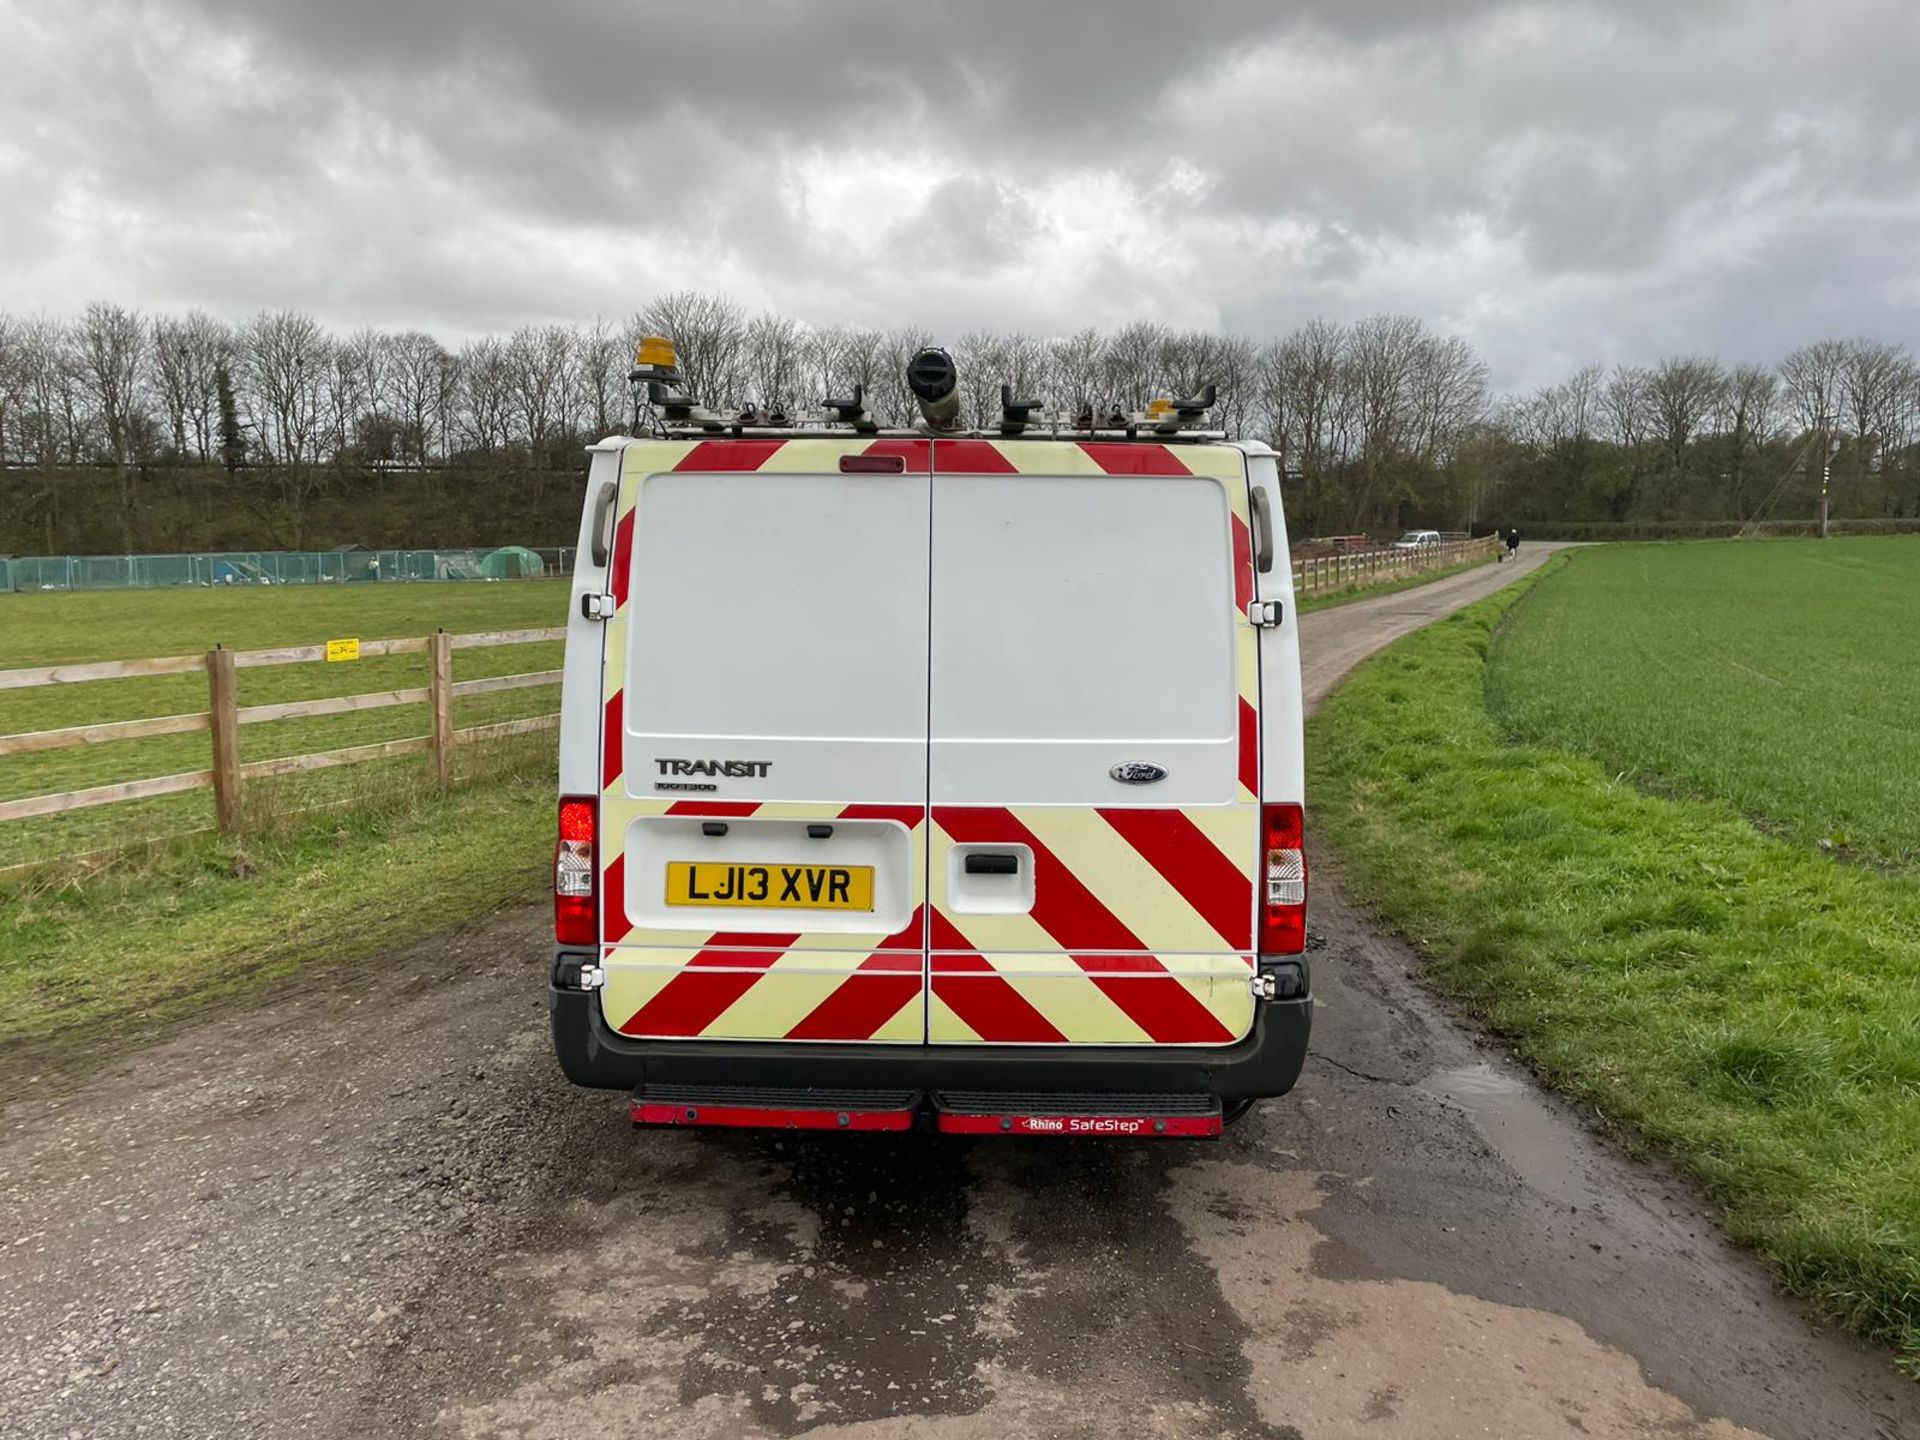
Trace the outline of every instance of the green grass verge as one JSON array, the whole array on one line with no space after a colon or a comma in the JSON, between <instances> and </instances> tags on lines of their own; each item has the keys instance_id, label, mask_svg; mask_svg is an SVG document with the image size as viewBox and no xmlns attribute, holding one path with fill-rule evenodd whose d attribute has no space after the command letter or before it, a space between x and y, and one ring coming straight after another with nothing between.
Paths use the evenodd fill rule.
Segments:
<instances>
[{"instance_id":1,"label":"green grass verge","mask_svg":"<svg viewBox=\"0 0 1920 1440\"><path fill-rule=\"evenodd\" d=\"M50 877L9 891L0 909L0 1099L44 1092L125 1046L149 1040L218 1002L267 993L298 970L326 967L428 936L544 894L551 853L554 786L550 748L530 736L475 748L466 787L449 793L367 780L367 791L337 811L264 825L242 841L205 835L179 840L80 879Z\"/></svg>"},{"instance_id":2,"label":"green grass verge","mask_svg":"<svg viewBox=\"0 0 1920 1440\"><path fill-rule=\"evenodd\" d=\"M1352 585L1336 591L1318 592L1310 596L1296 598L1296 613L1304 614L1410 589L1495 563L1491 559L1463 563L1395 580L1368 585Z\"/></svg>"},{"instance_id":3,"label":"green grass verge","mask_svg":"<svg viewBox=\"0 0 1920 1440\"><path fill-rule=\"evenodd\" d=\"M1915 740L1920 714L1920 540L1903 536L1841 539L1609 546L1588 553L1525 606L1494 655L1489 690L1496 713L1514 733L1584 754L1672 789L1720 797L1797 839L1882 864L1905 865L1920 858L1920 741Z\"/></svg>"},{"instance_id":4,"label":"green grass verge","mask_svg":"<svg viewBox=\"0 0 1920 1440\"><path fill-rule=\"evenodd\" d=\"M247 786L245 836L163 838L210 824L210 796L200 793L0 825L0 867L107 848L108 861L49 865L0 886L0 1096L83 1073L94 1059L157 1034L217 1002L270 992L298 971L347 961L416 940L543 894L552 841L553 743L549 733L461 749L458 789L443 795L430 784L425 757L405 757ZM515 582L0 596L0 669L100 659L309 644L340 636L371 638L553 626L564 620L565 582ZM0 734L206 708L205 681L190 675L0 692ZM0 797L33 794L206 767L207 736L195 734L16 756L0 763ZM424 685L424 656L242 670L242 704ZM245 727L240 740L247 760L421 734L428 724L423 706L405 706L359 714ZM456 651L455 679L557 668L561 646L548 644ZM455 722L479 724L557 709L557 686L460 699Z\"/></svg>"},{"instance_id":5,"label":"green grass verge","mask_svg":"<svg viewBox=\"0 0 1920 1440\"><path fill-rule=\"evenodd\" d=\"M1840 864L1804 846L1757 831L1734 805L1646 794L1609 765L1560 748L1514 743L1487 706L1487 665L1497 626L1514 605L1551 604L1561 564L1544 586L1512 589L1422 631L1362 666L1309 724L1309 766L1316 827L1330 839L1351 892L1415 940L1429 958L1431 982L1465 1002L1554 1085L1660 1147L1706 1186L1735 1238L1761 1252L1785 1285L1920 1369L1920 880Z\"/></svg>"},{"instance_id":6,"label":"green grass verge","mask_svg":"<svg viewBox=\"0 0 1920 1440\"><path fill-rule=\"evenodd\" d=\"M0 596L0 669L107 659L202 654L218 643L235 650L313 644L340 637L368 639L556 626L564 622L568 581L382 584L220 590L192 589ZM0 868L205 827L211 820L211 793L198 792L0 824ZM191 674L0 691L0 735L114 720L200 711L208 706L205 678ZM0 800L207 768L209 741L204 732L16 755L0 761ZM426 685L425 655L243 669L237 678L242 706ZM408 705L339 716L270 722L241 729L241 757L247 761L422 735L429 725L424 705ZM554 643L456 651L455 680L559 668L562 646ZM465 727L550 712L558 707L557 685L463 698L456 703L456 724ZM364 788L367 767L355 766L298 777L273 792L288 807L323 805L350 798ZM381 768L402 780L427 767L424 755Z\"/></svg>"}]
</instances>

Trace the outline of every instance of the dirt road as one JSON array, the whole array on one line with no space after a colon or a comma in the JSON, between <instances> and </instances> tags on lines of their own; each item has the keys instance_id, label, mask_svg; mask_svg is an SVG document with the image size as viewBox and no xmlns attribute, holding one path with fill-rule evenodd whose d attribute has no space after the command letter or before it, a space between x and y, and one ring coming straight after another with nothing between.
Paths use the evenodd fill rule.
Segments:
<instances>
[{"instance_id":1,"label":"dirt road","mask_svg":"<svg viewBox=\"0 0 1920 1440\"><path fill-rule=\"evenodd\" d=\"M0 1119L0 1430L7 1436L886 1437L1695 1437L1920 1438L1920 1396L1879 1356L1815 1329L1715 1234L1684 1189L1618 1157L1445 1019L1409 980L1415 962L1322 883L1315 893L1316 1052L1295 1095L1263 1107L1220 1143L866 1141L630 1132L619 1097L572 1091L555 1074L544 1033L544 916L535 910L325 979L263 1010L227 1016L126 1061L76 1094L9 1106ZM1504 567L1307 617L1308 685L1318 697L1366 651L1515 577Z\"/></svg>"}]
</instances>

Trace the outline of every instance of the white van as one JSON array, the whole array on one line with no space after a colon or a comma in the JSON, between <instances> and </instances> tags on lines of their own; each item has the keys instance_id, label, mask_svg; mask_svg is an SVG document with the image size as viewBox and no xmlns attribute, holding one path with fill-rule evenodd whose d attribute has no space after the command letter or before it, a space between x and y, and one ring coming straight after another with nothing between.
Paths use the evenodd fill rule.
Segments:
<instances>
[{"instance_id":1,"label":"white van","mask_svg":"<svg viewBox=\"0 0 1920 1440\"><path fill-rule=\"evenodd\" d=\"M1022 413L993 434L852 424L763 431L680 404L653 438L614 437L592 447L565 653L551 1017L560 1065L578 1085L630 1090L635 1123L1040 1134L1203 1135L1296 1082L1308 1044L1301 700L1297 639L1275 458L1265 446L1197 435L1159 409L1116 429L1035 432Z\"/></svg>"}]
</instances>

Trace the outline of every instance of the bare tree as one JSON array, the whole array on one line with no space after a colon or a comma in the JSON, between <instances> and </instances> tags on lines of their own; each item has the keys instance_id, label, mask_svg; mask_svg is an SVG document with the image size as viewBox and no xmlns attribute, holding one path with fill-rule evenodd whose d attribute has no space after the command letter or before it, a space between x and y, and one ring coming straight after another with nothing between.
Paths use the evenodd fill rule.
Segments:
<instances>
[{"instance_id":1,"label":"bare tree","mask_svg":"<svg viewBox=\"0 0 1920 1440\"><path fill-rule=\"evenodd\" d=\"M1601 390L1601 411L1606 437L1616 448L1619 462L1605 498L1610 516L1617 521L1626 519L1637 500L1646 475L1645 446L1658 423L1652 399L1650 371L1640 367L1618 366Z\"/></svg>"},{"instance_id":2,"label":"bare tree","mask_svg":"<svg viewBox=\"0 0 1920 1440\"><path fill-rule=\"evenodd\" d=\"M1844 380L1848 359L1846 344L1836 341L1821 341L1795 350L1780 363L1778 370L1783 390L1801 431L1826 431L1837 427L1840 421Z\"/></svg>"},{"instance_id":3,"label":"bare tree","mask_svg":"<svg viewBox=\"0 0 1920 1440\"><path fill-rule=\"evenodd\" d=\"M486 452L504 447L511 435L513 401L512 368L507 356L507 347L494 337L487 337L464 346L458 357L459 401L467 448Z\"/></svg>"},{"instance_id":4,"label":"bare tree","mask_svg":"<svg viewBox=\"0 0 1920 1440\"><path fill-rule=\"evenodd\" d=\"M455 363L437 341L422 332L412 331L393 336L387 344L386 371L392 391L395 416L398 425L400 458L418 464L432 458L446 437L445 420L456 386Z\"/></svg>"},{"instance_id":5,"label":"bare tree","mask_svg":"<svg viewBox=\"0 0 1920 1440\"><path fill-rule=\"evenodd\" d=\"M142 417L137 407L147 354L147 331L139 315L120 306L96 302L88 305L74 331L76 356L97 416L105 457L121 465L134 458Z\"/></svg>"},{"instance_id":6,"label":"bare tree","mask_svg":"<svg viewBox=\"0 0 1920 1440\"><path fill-rule=\"evenodd\" d=\"M1228 435L1237 437L1249 433L1257 403L1258 352L1253 342L1245 336L1227 336L1218 341L1211 367L1200 379L1200 384L1214 383L1220 388L1215 414L1216 422Z\"/></svg>"},{"instance_id":7,"label":"bare tree","mask_svg":"<svg viewBox=\"0 0 1920 1440\"><path fill-rule=\"evenodd\" d=\"M1105 397L1099 394L1105 372L1105 338L1096 329L1088 328L1049 342L1054 399L1071 416L1093 407Z\"/></svg>"},{"instance_id":8,"label":"bare tree","mask_svg":"<svg viewBox=\"0 0 1920 1440\"><path fill-rule=\"evenodd\" d=\"M1910 387L1907 381L1913 362L1904 347L1870 340L1856 340L1845 345L1845 361L1840 383L1843 411L1855 437L1861 464L1884 444L1886 437L1898 427L1897 411Z\"/></svg>"},{"instance_id":9,"label":"bare tree","mask_svg":"<svg viewBox=\"0 0 1920 1440\"><path fill-rule=\"evenodd\" d=\"M967 420L988 430L998 422L1000 385L1059 410L1142 408L1153 398L1218 386L1214 422L1229 433L1265 436L1281 454L1297 527L1432 523L1497 504L1515 515L1583 520L1750 514L1757 494L1779 489L1807 432L1842 437L1833 473L1843 511L1920 513L1920 367L1904 346L1869 340L1804 345L1772 369L1685 355L1606 373L1592 364L1523 396L1491 397L1486 366L1470 346L1405 317L1376 316L1345 327L1319 320L1269 342L1142 321L1055 337L976 327L955 341ZM0 461L60 465L145 462L159 451L179 460L286 461L261 482L288 496L297 517L318 460L362 457L423 463L458 450L497 454L523 444L548 457L581 435L626 428L631 341L648 331L675 339L688 392L716 409L752 401L806 423L820 398L862 386L871 416L892 428L919 421L903 375L926 332L814 327L777 313L749 318L727 297L677 291L647 304L626 327L541 325L471 342L456 359L427 334L364 329L337 341L312 317L285 310L262 312L237 333L200 312L150 317L100 303L75 320L0 317ZM230 444L222 416L251 421Z\"/></svg>"},{"instance_id":10,"label":"bare tree","mask_svg":"<svg viewBox=\"0 0 1920 1440\"><path fill-rule=\"evenodd\" d=\"M793 417L805 385L805 373L808 357L808 334L795 320L769 312L754 318L746 327L743 342L747 389L753 401L763 413L776 411ZM745 402L747 393L731 398Z\"/></svg>"},{"instance_id":11,"label":"bare tree","mask_svg":"<svg viewBox=\"0 0 1920 1440\"><path fill-rule=\"evenodd\" d=\"M999 411L999 388L1007 367L1007 336L977 329L964 335L953 350L963 402L962 424L983 428L997 422Z\"/></svg>"},{"instance_id":12,"label":"bare tree","mask_svg":"<svg viewBox=\"0 0 1920 1440\"><path fill-rule=\"evenodd\" d=\"M1564 385L1564 414L1567 439L1581 441L1593 438L1601 423L1604 372L1599 365L1589 364L1574 373Z\"/></svg>"},{"instance_id":13,"label":"bare tree","mask_svg":"<svg viewBox=\"0 0 1920 1440\"><path fill-rule=\"evenodd\" d=\"M1635 449L1645 443L1656 422L1650 392L1651 379L1649 371L1640 367L1618 366L1606 382L1601 393L1601 412L1608 440L1624 449Z\"/></svg>"},{"instance_id":14,"label":"bare tree","mask_svg":"<svg viewBox=\"0 0 1920 1440\"><path fill-rule=\"evenodd\" d=\"M1101 351L1103 399L1127 410L1142 410L1163 387L1161 372L1170 332L1164 326L1148 321L1134 321L1123 327L1111 336Z\"/></svg>"},{"instance_id":15,"label":"bare tree","mask_svg":"<svg viewBox=\"0 0 1920 1440\"><path fill-rule=\"evenodd\" d=\"M79 463L87 446L86 404L83 398L78 359L67 328L49 317L39 316L21 323L17 331L18 379L21 412L16 425L24 457L43 465Z\"/></svg>"},{"instance_id":16,"label":"bare tree","mask_svg":"<svg viewBox=\"0 0 1920 1440\"><path fill-rule=\"evenodd\" d=\"M12 316L0 312L0 464L4 464L11 454L21 454L14 432L17 418L23 408L22 397L25 392L25 365L19 325Z\"/></svg>"},{"instance_id":17,"label":"bare tree","mask_svg":"<svg viewBox=\"0 0 1920 1440\"><path fill-rule=\"evenodd\" d=\"M564 325L522 328L510 338L503 353L510 425L537 455L545 451L554 440L566 407L574 356L574 336Z\"/></svg>"},{"instance_id":18,"label":"bare tree","mask_svg":"<svg viewBox=\"0 0 1920 1440\"><path fill-rule=\"evenodd\" d=\"M1448 463L1456 439L1486 416L1489 400L1489 373L1485 363L1467 342L1457 337L1426 336L1417 344L1412 379L1412 393L1414 436L1413 449L1417 463L1423 467Z\"/></svg>"},{"instance_id":19,"label":"bare tree","mask_svg":"<svg viewBox=\"0 0 1920 1440\"><path fill-rule=\"evenodd\" d=\"M591 427L592 393L590 381L584 369L584 350L587 334L576 326L562 326L568 353L567 363L563 366L554 423L556 442L568 447L581 443Z\"/></svg>"},{"instance_id":20,"label":"bare tree","mask_svg":"<svg viewBox=\"0 0 1920 1440\"><path fill-rule=\"evenodd\" d=\"M1417 433L1414 381L1429 337L1418 321L1406 316L1380 316L1366 318L1350 329L1342 354L1341 377L1351 405L1359 448L1350 505L1351 522L1361 527L1382 514L1387 500L1397 498L1394 462Z\"/></svg>"},{"instance_id":21,"label":"bare tree","mask_svg":"<svg viewBox=\"0 0 1920 1440\"><path fill-rule=\"evenodd\" d=\"M592 327L577 339L576 370L583 409L592 438L596 440L626 429L631 418L627 377L630 355L617 331L604 320L596 319Z\"/></svg>"},{"instance_id":22,"label":"bare tree","mask_svg":"<svg viewBox=\"0 0 1920 1440\"><path fill-rule=\"evenodd\" d=\"M365 458L387 458L394 446L391 348L383 333L364 327L333 347L330 381L330 405L336 453L352 452Z\"/></svg>"},{"instance_id":23,"label":"bare tree","mask_svg":"<svg viewBox=\"0 0 1920 1440\"><path fill-rule=\"evenodd\" d=\"M1730 372L1722 392L1717 423L1726 441L1725 490L1727 501L1737 519L1749 518L1748 490L1755 479L1759 456L1779 428L1779 380L1763 366L1742 365Z\"/></svg>"},{"instance_id":24,"label":"bare tree","mask_svg":"<svg viewBox=\"0 0 1920 1440\"><path fill-rule=\"evenodd\" d=\"M1700 430L1720 408L1727 382L1725 373L1717 361L1698 356L1664 358L1652 370L1647 381L1647 400L1660 437L1670 482L1683 481L1688 473L1689 446Z\"/></svg>"},{"instance_id":25,"label":"bare tree","mask_svg":"<svg viewBox=\"0 0 1920 1440\"><path fill-rule=\"evenodd\" d=\"M299 311L261 311L242 329L239 348L242 362L243 398L255 413L264 452L271 458L298 465L313 459L322 418L321 405L325 373L331 358L327 336L315 319Z\"/></svg>"},{"instance_id":26,"label":"bare tree","mask_svg":"<svg viewBox=\"0 0 1920 1440\"><path fill-rule=\"evenodd\" d=\"M223 323L196 309L183 317L162 317L153 322L151 340L155 386L164 410L176 454L205 461L212 458L216 449L219 407L216 371L231 359L234 342L232 333Z\"/></svg>"},{"instance_id":27,"label":"bare tree","mask_svg":"<svg viewBox=\"0 0 1920 1440\"><path fill-rule=\"evenodd\" d=\"M1342 360L1346 337L1339 326L1317 319L1268 349L1262 360L1261 397L1262 422L1268 442L1280 453L1284 469L1298 472L1306 489L1307 508L1316 516L1325 517L1332 466L1343 458L1345 393L1342 384Z\"/></svg>"}]
</instances>

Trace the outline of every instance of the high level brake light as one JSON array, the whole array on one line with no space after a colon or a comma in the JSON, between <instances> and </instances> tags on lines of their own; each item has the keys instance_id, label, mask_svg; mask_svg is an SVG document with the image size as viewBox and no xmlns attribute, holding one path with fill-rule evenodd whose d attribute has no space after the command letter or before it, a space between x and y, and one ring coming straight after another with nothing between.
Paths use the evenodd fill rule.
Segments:
<instances>
[{"instance_id":1,"label":"high level brake light","mask_svg":"<svg viewBox=\"0 0 1920 1440\"><path fill-rule=\"evenodd\" d=\"M596 832L597 828L597 801L591 797L565 797L560 800L554 874L555 937L559 944L592 946L598 941Z\"/></svg>"},{"instance_id":2,"label":"high level brake light","mask_svg":"<svg viewBox=\"0 0 1920 1440\"><path fill-rule=\"evenodd\" d=\"M1258 948L1261 954L1296 955L1305 951L1306 929L1307 871L1304 849L1304 819L1301 805L1285 803L1262 806L1262 848L1264 860L1264 879Z\"/></svg>"}]
</instances>

